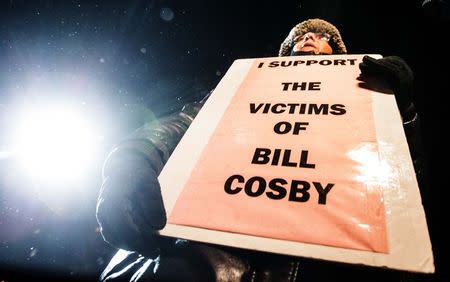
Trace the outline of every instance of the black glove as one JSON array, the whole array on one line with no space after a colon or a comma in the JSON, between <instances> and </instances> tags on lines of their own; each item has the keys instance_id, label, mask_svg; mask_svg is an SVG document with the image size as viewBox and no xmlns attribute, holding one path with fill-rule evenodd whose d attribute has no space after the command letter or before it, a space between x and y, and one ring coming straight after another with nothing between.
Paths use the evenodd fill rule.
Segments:
<instances>
[{"instance_id":1,"label":"black glove","mask_svg":"<svg viewBox=\"0 0 450 282\"><path fill-rule=\"evenodd\" d=\"M413 81L414 79L412 70L402 58L395 56L389 56L379 59L375 59L366 55L363 59L359 66L361 73L357 80L368 82L375 80L382 83L387 83L388 87L393 91L396 99L397 105L402 115L411 107L413 96Z\"/></svg>"},{"instance_id":2,"label":"black glove","mask_svg":"<svg viewBox=\"0 0 450 282\"><path fill-rule=\"evenodd\" d=\"M97 219L101 227L101 232L106 242L116 247L139 252L143 254L151 254L158 249L161 237L155 235L155 231L163 228L166 223L166 215L157 176L162 166L161 159L157 149L146 143L145 154L141 151L128 147L113 151L105 162L103 174L103 182L97 204Z\"/></svg>"}]
</instances>

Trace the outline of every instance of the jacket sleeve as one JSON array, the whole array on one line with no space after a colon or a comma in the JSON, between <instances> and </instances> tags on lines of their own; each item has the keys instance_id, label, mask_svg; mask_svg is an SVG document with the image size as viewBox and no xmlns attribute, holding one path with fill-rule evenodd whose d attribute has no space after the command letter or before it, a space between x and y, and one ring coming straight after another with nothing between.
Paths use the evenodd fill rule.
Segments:
<instances>
[{"instance_id":1,"label":"jacket sleeve","mask_svg":"<svg viewBox=\"0 0 450 282\"><path fill-rule=\"evenodd\" d=\"M159 247L159 236L154 236L154 232L163 228L166 223L166 216L159 184L157 178L164 165L204 103L205 99L201 101L185 105L181 111L143 125L117 145L109 154L103 165L103 181L97 202L96 215L104 241L116 247L143 253L156 251Z\"/></svg>"}]
</instances>

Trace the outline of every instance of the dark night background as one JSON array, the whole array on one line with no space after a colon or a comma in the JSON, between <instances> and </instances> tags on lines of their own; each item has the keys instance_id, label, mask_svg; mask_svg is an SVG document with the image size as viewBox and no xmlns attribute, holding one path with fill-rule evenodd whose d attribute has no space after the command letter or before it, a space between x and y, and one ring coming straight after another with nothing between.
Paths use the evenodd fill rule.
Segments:
<instances>
[{"instance_id":1,"label":"dark night background","mask_svg":"<svg viewBox=\"0 0 450 282\"><path fill-rule=\"evenodd\" d=\"M27 1L1 0L0 4L0 281L50 281L95 281L114 253L114 249L103 242L95 221L95 204L101 181L101 164L112 145L132 130L149 120L181 108L184 103L197 99L216 85L235 59L276 56L281 43L294 25L307 18L320 17L334 23L340 30L350 54L375 53L385 55L398 55L407 61L416 75L416 90L414 99L422 119L424 143L430 166L430 185L431 195L427 197L427 212L435 258L436 274L423 277L427 281L444 281L446 258L442 228L444 199L440 195L439 174L433 152L438 152L435 142L441 136L434 129L443 111L431 95L443 96L448 72L438 72L436 66L449 64L438 42L449 35L442 25L448 24L448 4L439 0L441 11L422 7L422 1L339 1L335 0L277 1L195 1L151 0L113 1ZM63 190L67 190L62 206L57 210L52 209L37 196L36 192L42 185L25 176L10 157L1 153L7 152L10 141L7 131L15 125L14 110L17 105L33 105L54 100L68 101L79 106L82 111L95 117L99 143L92 167L81 181L61 183L53 187L56 195ZM58 91L45 91L50 88Z\"/></svg>"}]
</instances>

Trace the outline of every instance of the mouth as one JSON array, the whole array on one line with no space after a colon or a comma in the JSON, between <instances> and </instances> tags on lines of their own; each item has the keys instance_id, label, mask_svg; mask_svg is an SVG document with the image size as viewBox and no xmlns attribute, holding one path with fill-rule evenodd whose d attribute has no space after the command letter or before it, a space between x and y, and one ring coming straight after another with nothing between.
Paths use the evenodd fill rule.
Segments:
<instances>
[{"instance_id":1,"label":"mouth","mask_svg":"<svg viewBox=\"0 0 450 282\"><path fill-rule=\"evenodd\" d=\"M301 50L302 49L306 47L309 47L316 48L316 47L313 43L306 41L308 42L304 42L301 46Z\"/></svg>"}]
</instances>

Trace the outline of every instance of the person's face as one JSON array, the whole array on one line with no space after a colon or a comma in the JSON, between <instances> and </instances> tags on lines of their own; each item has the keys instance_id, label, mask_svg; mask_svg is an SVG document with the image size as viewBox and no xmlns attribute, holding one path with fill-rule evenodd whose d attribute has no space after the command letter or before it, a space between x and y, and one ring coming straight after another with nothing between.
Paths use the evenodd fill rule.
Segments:
<instances>
[{"instance_id":1,"label":"person's face","mask_svg":"<svg viewBox=\"0 0 450 282\"><path fill-rule=\"evenodd\" d=\"M314 52L314 54L332 54L333 50L329 44L330 36L324 33L320 33L308 32L301 36L296 37L294 40L295 44L293 47L292 51Z\"/></svg>"}]
</instances>

